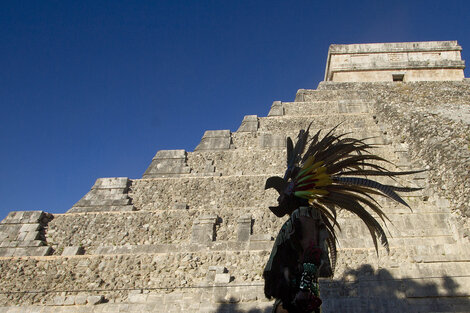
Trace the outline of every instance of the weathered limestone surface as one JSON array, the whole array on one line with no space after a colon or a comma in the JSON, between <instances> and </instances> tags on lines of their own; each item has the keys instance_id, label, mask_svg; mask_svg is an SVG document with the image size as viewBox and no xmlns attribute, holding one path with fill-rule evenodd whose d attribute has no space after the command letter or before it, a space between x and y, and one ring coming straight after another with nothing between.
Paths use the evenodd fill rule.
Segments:
<instances>
[{"instance_id":1,"label":"weathered limestone surface","mask_svg":"<svg viewBox=\"0 0 470 313\"><path fill-rule=\"evenodd\" d=\"M262 271L283 220L275 217L267 208L276 203L277 193L272 190L264 191L266 177L282 174L285 164L285 137L297 135L298 130L312 123L312 132L340 124L338 132L351 132L358 137L376 136L369 141L377 145L376 153L392 161L401 169L428 169L428 171L393 183L423 187L422 191L404 196L413 210L387 200L379 202L390 219L388 223L390 254L381 249L375 252L367 229L357 218L346 212L339 212L340 223L344 225L339 236L339 250L335 276L321 281L322 312L469 312L470 302L469 184L470 179L470 80L452 82L358 83L321 82L317 90L300 89L293 102L274 101L267 117L246 115L237 131L206 131L196 151L174 150L158 151L142 179L114 178L98 179L92 189L68 213L51 215L40 212L12 212L0 225L0 312L240 312L261 313L270 312L271 301L264 298ZM47 249L47 253L36 253L37 248ZM442 50L442 58L452 58ZM24 240L27 236L35 237L34 241ZM40 246L24 246L33 243Z\"/></svg>"},{"instance_id":2,"label":"weathered limestone surface","mask_svg":"<svg viewBox=\"0 0 470 313\"><path fill-rule=\"evenodd\" d=\"M264 192L264 183L268 175L242 175L244 176L200 177L158 179L149 179L135 180L130 188L134 205L140 210L151 210L171 208L174 203L186 203L190 208L202 206L219 208L248 207L259 207L260 205L273 204L273 200L274 192Z\"/></svg>"},{"instance_id":3,"label":"weathered limestone surface","mask_svg":"<svg viewBox=\"0 0 470 313\"><path fill-rule=\"evenodd\" d=\"M261 175L265 173L280 173L285 162L284 158L285 156L285 138L282 138L283 145L277 149L272 149L268 152L263 149L255 149L261 136L251 138L251 145L252 149L246 148L235 149L223 153L215 151L197 152L188 154L188 164L192 170L192 176L226 176L249 175ZM245 138L232 138L238 143Z\"/></svg>"},{"instance_id":4,"label":"weathered limestone surface","mask_svg":"<svg viewBox=\"0 0 470 313\"><path fill-rule=\"evenodd\" d=\"M190 286L207 288L214 285L215 281L210 279L210 267L219 264L225 264L231 278L230 285L253 285L252 281L261 281L259 265L265 263L269 254L266 250L243 250L241 251L221 251L170 253L162 254L110 255L36 258L20 259L0 259L0 265L4 274L2 278L2 289L12 292L23 291L29 291L25 293L0 294L0 301L5 305L24 304L40 304L52 305L56 300L56 296L68 297L83 293L83 291L92 291L92 295L101 295L110 302L127 302L131 296L130 291L146 290L163 296L176 290L180 290ZM24 282L27 277L36 277L25 286ZM262 298L262 290L258 290L256 297ZM48 291L54 285L53 292L43 293L44 289Z\"/></svg>"}]
</instances>

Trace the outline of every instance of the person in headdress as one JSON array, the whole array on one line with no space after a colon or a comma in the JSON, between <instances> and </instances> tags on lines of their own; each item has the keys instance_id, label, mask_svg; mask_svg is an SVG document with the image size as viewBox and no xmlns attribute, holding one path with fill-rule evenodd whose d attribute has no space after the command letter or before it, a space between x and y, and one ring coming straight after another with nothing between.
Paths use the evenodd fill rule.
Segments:
<instances>
[{"instance_id":1,"label":"person in headdress","mask_svg":"<svg viewBox=\"0 0 470 313\"><path fill-rule=\"evenodd\" d=\"M378 240L389 251L387 237L381 225L368 210L374 211L384 223L386 216L373 196L382 195L410 207L396 192L412 192L421 188L397 187L383 184L365 177L372 176L383 176L392 177L417 173L422 171L411 171L393 172L378 164L387 160L368 152L373 146L361 140L333 134L336 127L320 139L320 130L309 140L309 127L300 131L295 146L291 138L287 138L287 168L283 177L271 177L267 179L265 189L273 188L279 192L278 206L269 208L277 217L290 216L281 228L273 246L271 254L263 273L265 284L264 291L267 298L276 298L272 313L305 313L320 312L321 302L318 278L333 276L337 253L335 227L340 229L337 220L337 211L342 209L351 212L361 218L369 229L376 251L378 247Z\"/></svg>"}]
</instances>

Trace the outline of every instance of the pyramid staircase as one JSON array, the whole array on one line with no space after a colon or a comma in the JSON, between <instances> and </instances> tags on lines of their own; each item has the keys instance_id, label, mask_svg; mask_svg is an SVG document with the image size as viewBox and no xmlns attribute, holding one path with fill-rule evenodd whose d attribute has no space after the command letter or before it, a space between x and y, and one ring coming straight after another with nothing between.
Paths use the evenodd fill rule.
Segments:
<instances>
[{"instance_id":1,"label":"pyramid staircase","mask_svg":"<svg viewBox=\"0 0 470 313\"><path fill-rule=\"evenodd\" d=\"M276 203L277 195L273 190L264 191L266 177L283 174L285 163L285 140L287 136L295 137L300 129L312 123L312 132L330 129L339 124L337 133L351 132L354 137L373 137L367 141L376 145L375 153L391 161L404 170L412 167L407 145L389 135L377 117L375 98L351 85L331 88L326 85L317 90L299 90L294 102L274 102L267 117L245 116L237 132L226 130L206 131L195 151L176 150L158 151L141 179L115 178L99 178L92 189L65 214L13 212L0 224L0 271L1 275L0 312L270 312L272 302L264 298L262 271L283 221L276 218L267 208ZM390 254L381 248L377 254L367 229L359 219L346 212L340 212L339 254L334 278L321 281L322 312L470 312L470 243L460 236L453 221L453 215L449 201L433 194L428 188L427 173L419 173L401 183L425 188L405 197L413 210L384 199L381 203L390 220L387 224L390 246Z\"/></svg>"}]
</instances>

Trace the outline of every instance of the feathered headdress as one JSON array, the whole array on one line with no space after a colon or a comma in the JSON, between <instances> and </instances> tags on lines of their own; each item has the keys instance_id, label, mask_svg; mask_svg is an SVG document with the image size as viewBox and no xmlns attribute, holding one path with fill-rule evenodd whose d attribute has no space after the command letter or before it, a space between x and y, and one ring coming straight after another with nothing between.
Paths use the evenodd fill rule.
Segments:
<instances>
[{"instance_id":1,"label":"feathered headdress","mask_svg":"<svg viewBox=\"0 0 470 313\"><path fill-rule=\"evenodd\" d=\"M388 250L388 243L386 235L380 224L369 212L366 208L370 209L385 222L386 216L372 195L382 195L410 207L396 192L409 192L418 190L422 188L397 187L383 184L364 177L371 176L381 176L392 177L417 173L422 171L410 171L392 172L376 163L384 162L391 163L384 159L367 151L374 146L363 142L367 139L360 140L347 137L345 133L336 137L333 133L337 126L330 131L320 140L320 130L308 141L310 125L306 130L300 130L295 147L291 138L287 138L287 169L283 178L279 177L271 177L267 179L265 189L274 188L279 192L279 206L270 208L273 213L279 217L292 213L296 206L289 205L289 202L302 200L317 209L321 214L326 227L330 235L328 242L331 254L336 255L336 238L334 226L340 228L337 222L337 209L344 209L356 215L363 220L370 232L376 249L378 249L376 239L380 239L382 245Z\"/></svg>"}]
</instances>

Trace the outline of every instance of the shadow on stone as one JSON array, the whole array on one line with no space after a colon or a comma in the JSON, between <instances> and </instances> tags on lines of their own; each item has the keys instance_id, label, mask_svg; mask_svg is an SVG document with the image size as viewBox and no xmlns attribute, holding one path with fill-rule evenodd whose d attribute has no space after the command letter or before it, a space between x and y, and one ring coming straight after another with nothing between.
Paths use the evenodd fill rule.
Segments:
<instances>
[{"instance_id":1,"label":"shadow on stone","mask_svg":"<svg viewBox=\"0 0 470 313\"><path fill-rule=\"evenodd\" d=\"M321 284L322 312L442 312L467 312L470 307L470 298L465 286L469 277L456 276L456 277L432 275L423 278L421 274L415 279L411 277L394 277L391 272L385 269L374 270L371 265L367 264L357 269L346 271L341 279L333 280L323 280ZM458 282L463 278L463 284Z\"/></svg>"},{"instance_id":2,"label":"shadow on stone","mask_svg":"<svg viewBox=\"0 0 470 313\"><path fill-rule=\"evenodd\" d=\"M467 286L469 277L464 275L455 277L447 276L430 275L424 278L416 273L419 278L407 277L394 277L391 271L384 269L374 269L369 263L358 268L346 271L341 278L332 280L325 279L321 281L320 291L323 302L322 313L337 312L448 312L469 312L470 304L470 298ZM269 302L249 302L241 303L230 300L219 305L213 313L270 313L272 308Z\"/></svg>"},{"instance_id":3,"label":"shadow on stone","mask_svg":"<svg viewBox=\"0 0 470 313\"><path fill-rule=\"evenodd\" d=\"M216 310L215 309L214 313L270 313L272 310L271 306L262 309L258 308L247 308L245 309L241 307L243 306L237 303L230 303L230 301L227 302L229 303L224 303L220 304Z\"/></svg>"}]
</instances>

